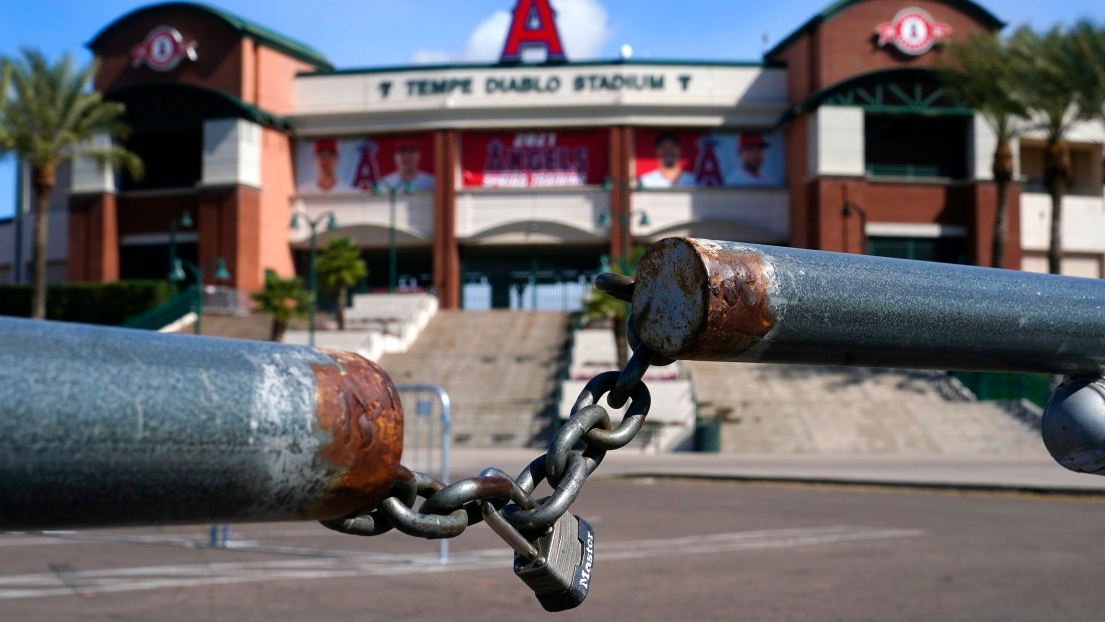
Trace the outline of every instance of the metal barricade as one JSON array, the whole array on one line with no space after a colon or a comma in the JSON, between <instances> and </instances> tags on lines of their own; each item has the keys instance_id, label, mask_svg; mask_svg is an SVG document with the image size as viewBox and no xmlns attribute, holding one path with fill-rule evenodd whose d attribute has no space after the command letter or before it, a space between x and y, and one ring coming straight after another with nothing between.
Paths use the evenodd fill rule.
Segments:
<instances>
[{"instance_id":1,"label":"metal barricade","mask_svg":"<svg viewBox=\"0 0 1105 622\"><path fill-rule=\"evenodd\" d=\"M406 414L404 424L405 433L403 450L404 464L410 469L430 474L436 473L442 482L449 484L449 456L451 417L451 406L448 394L441 386L429 384L397 384L397 389ZM438 543L439 561L443 564L448 563L448 539L440 539Z\"/></svg>"},{"instance_id":2,"label":"metal barricade","mask_svg":"<svg viewBox=\"0 0 1105 622\"><path fill-rule=\"evenodd\" d=\"M248 314L250 307L250 300L248 294L230 287L211 285L205 285L202 291L203 301L202 301L204 313L227 315L239 315Z\"/></svg>"}]
</instances>

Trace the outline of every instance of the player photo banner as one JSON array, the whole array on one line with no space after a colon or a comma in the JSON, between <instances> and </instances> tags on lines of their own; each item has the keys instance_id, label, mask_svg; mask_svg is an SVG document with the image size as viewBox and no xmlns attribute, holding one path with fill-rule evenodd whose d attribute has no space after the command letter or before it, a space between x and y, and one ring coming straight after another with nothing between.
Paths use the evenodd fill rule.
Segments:
<instances>
[{"instance_id":1,"label":"player photo banner","mask_svg":"<svg viewBox=\"0 0 1105 622\"><path fill-rule=\"evenodd\" d=\"M304 195L336 195L388 190L431 191L435 185L432 173L433 157L433 142L430 133L404 135L379 135L335 138L301 138L298 143L296 164L297 192Z\"/></svg>"},{"instance_id":2,"label":"player photo banner","mask_svg":"<svg viewBox=\"0 0 1105 622\"><path fill-rule=\"evenodd\" d=\"M609 169L609 136L606 131L498 132L494 133L472 132L463 134L461 140L461 158L463 185L467 187L499 188L572 187L602 184Z\"/></svg>"},{"instance_id":3,"label":"player photo banner","mask_svg":"<svg viewBox=\"0 0 1105 622\"><path fill-rule=\"evenodd\" d=\"M715 131L651 129L638 129L635 133L635 170L639 184L644 189L691 187L779 187L784 185L785 160L781 133Z\"/></svg>"}]
</instances>

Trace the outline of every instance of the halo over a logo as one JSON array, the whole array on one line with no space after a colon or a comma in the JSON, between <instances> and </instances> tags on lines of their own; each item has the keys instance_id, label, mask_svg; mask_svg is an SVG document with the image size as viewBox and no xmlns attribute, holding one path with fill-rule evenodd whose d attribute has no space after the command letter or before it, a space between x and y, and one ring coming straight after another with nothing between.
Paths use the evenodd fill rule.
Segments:
<instances>
[{"instance_id":1,"label":"halo over a logo","mask_svg":"<svg viewBox=\"0 0 1105 622\"><path fill-rule=\"evenodd\" d=\"M166 72L176 68L185 57L193 61L197 60L196 41L184 38L175 28L168 26L160 26L150 31L144 41L134 46L130 51L132 58L132 66L137 67L143 63L151 69L161 72Z\"/></svg>"},{"instance_id":2,"label":"halo over a logo","mask_svg":"<svg viewBox=\"0 0 1105 622\"><path fill-rule=\"evenodd\" d=\"M898 50L907 55L918 56L928 51L939 41L946 39L953 29L947 24L935 21L924 9L910 7L899 11L891 21L878 25L874 31L879 35L877 46L882 47L889 43L893 43Z\"/></svg>"}]
</instances>

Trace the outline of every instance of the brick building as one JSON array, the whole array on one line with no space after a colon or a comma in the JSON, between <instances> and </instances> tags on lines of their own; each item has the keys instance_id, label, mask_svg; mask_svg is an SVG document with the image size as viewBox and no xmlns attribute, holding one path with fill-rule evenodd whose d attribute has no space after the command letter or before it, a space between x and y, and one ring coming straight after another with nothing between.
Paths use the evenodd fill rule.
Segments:
<instances>
[{"instance_id":1,"label":"brick building","mask_svg":"<svg viewBox=\"0 0 1105 622\"><path fill-rule=\"evenodd\" d=\"M51 279L85 281L162 277L167 273L171 224L187 212L193 227L176 226L175 247L180 256L202 263L223 257L239 290L257 290L267 268L286 275L306 268L307 227L290 227L293 213L337 224L318 236L351 236L363 250L372 274L365 288L386 288L393 268L400 287L434 289L445 307L571 307L604 256L620 257L631 245L681 235L965 263L987 263L996 199L990 168L996 138L981 118L946 96L930 69L943 55L942 42L1000 30L1003 22L970 0L842 0L816 14L756 62L605 61L335 69L314 49L230 14L198 5L174 3L141 8L106 27L88 45L101 62L95 86L106 98L124 102L134 133L126 144L145 159L149 175L139 182L80 161L61 174L69 193L58 193L51 233ZM1102 199L1102 128L1087 123L1073 132L1076 179L1067 207L1065 273L1103 276L1105 208ZM1018 180L1012 193L1007 266L1041 270L1045 264L1049 205L1042 191L1042 141L1030 133L1016 145ZM16 252L0 252L0 281L12 280ZM0 225L0 249L15 250L13 222Z\"/></svg>"}]
</instances>

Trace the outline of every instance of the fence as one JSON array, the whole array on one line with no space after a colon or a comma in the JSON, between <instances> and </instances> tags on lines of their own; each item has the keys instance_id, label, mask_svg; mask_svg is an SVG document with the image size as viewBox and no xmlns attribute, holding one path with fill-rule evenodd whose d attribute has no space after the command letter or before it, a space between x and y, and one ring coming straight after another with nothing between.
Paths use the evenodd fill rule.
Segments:
<instances>
[{"instance_id":1,"label":"fence","mask_svg":"<svg viewBox=\"0 0 1105 622\"><path fill-rule=\"evenodd\" d=\"M1020 374L956 371L950 374L956 378L982 401L1018 401L1024 398L1043 409L1046 405L1057 383L1052 376L1041 374Z\"/></svg>"},{"instance_id":2,"label":"fence","mask_svg":"<svg viewBox=\"0 0 1105 622\"><path fill-rule=\"evenodd\" d=\"M396 384L403 405L404 425L403 463L412 470L435 475L444 483L449 484L449 456L451 417L451 403L447 393L441 386L428 384ZM439 561L443 564L448 563L448 539L440 539L438 543Z\"/></svg>"},{"instance_id":3,"label":"fence","mask_svg":"<svg viewBox=\"0 0 1105 622\"><path fill-rule=\"evenodd\" d=\"M248 295L233 288L223 286L207 285L203 287L203 309L205 313L228 315L248 314L251 307L251 301Z\"/></svg>"}]
</instances>

